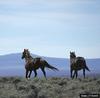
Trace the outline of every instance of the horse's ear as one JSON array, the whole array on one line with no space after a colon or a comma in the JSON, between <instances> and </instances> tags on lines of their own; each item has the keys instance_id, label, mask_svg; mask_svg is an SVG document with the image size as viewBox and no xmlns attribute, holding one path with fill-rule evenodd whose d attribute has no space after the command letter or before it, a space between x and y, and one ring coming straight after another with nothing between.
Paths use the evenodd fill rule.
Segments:
<instances>
[{"instance_id":1,"label":"horse's ear","mask_svg":"<svg viewBox=\"0 0 100 98\"><path fill-rule=\"evenodd\" d=\"M74 53L73 51L74 55L76 55L74 50Z\"/></svg>"},{"instance_id":2,"label":"horse's ear","mask_svg":"<svg viewBox=\"0 0 100 98\"><path fill-rule=\"evenodd\" d=\"M71 50L70 53L71 55Z\"/></svg>"}]
</instances>

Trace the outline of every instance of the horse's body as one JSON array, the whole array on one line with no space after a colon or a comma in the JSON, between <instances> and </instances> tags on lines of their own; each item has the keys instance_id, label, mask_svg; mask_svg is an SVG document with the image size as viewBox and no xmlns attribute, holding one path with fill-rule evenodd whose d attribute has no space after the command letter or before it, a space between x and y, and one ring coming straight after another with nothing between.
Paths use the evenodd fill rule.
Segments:
<instances>
[{"instance_id":1,"label":"horse's body","mask_svg":"<svg viewBox=\"0 0 100 98\"><path fill-rule=\"evenodd\" d=\"M36 78L37 74L37 69L39 69L39 67L42 71L45 77L46 77L45 67L49 68L53 70L58 70L58 69L48 64L48 62L43 59L39 57L34 58L31 56L29 51L27 50L29 49L24 49L24 51L22 55L22 59L26 58L25 59L25 63L26 62L25 66L26 72L26 78L30 78L32 71L34 71L35 75ZM29 72L30 72L30 73L29 74Z\"/></svg>"},{"instance_id":2,"label":"horse's body","mask_svg":"<svg viewBox=\"0 0 100 98\"><path fill-rule=\"evenodd\" d=\"M86 66L86 62L84 58L82 57L76 57L75 53L74 52L70 52L70 66L71 78L74 78L76 74L76 79L78 75L78 71L83 69L83 74L85 79L85 70L86 70L90 71L88 67ZM73 76L73 72L74 70L74 74Z\"/></svg>"}]
</instances>

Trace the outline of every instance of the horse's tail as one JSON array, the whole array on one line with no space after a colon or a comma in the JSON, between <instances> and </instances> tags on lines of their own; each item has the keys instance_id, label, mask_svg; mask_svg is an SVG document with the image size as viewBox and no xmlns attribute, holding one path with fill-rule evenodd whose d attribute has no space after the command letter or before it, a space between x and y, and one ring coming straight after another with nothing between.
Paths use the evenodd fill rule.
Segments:
<instances>
[{"instance_id":1,"label":"horse's tail","mask_svg":"<svg viewBox=\"0 0 100 98\"><path fill-rule=\"evenodd\" d=\"M85 65L85 69L89 71L91 70L86 66Z\"/></svg>"},{"instance_id":2,"label":"horse's tail","mask_svg":"<svg viewBox=\"0 0 100 98\"><path fill-rule=\"evenodd\" d=\"M85 61L85 69L89 71L91 70L87 67L86 62Z\"/></svg>"},{"instance_id":3,"label":"horse's tail","mask_svg":"<svg viewBox=\"0 0 100 98\"><path fill-rule=\"evenodd\" d=\"M52 66L45 61L46 62L44 62L46 67L52 69L53 70L60 71L58 69Z\"/></svg>"}]
</instances>

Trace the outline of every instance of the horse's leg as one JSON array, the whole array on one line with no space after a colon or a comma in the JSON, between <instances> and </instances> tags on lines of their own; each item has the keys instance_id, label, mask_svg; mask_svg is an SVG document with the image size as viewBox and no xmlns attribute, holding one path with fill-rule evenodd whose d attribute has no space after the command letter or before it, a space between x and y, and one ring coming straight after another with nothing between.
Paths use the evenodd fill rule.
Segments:
<instances>
[{"instance_id":1,"label":"horse's leg","mask_svg":"<svg viewBox=\"0 0 100 98\"><path fill-rule=\"evenodd\" d=\"M44 69L45 68L41 68L41 69L43 73L45 78L46 78L46 73Z\"/></svg>"},{"instance_id":2,"label":"horse's leg","mask_svg":"<svg viewBox=\"0 0 100 98\"><path fill-rule=\"evenodd\" d=\"M74 75L73 73L72 78L74 78L76 74L76 71L74 71Z\"/></svg>"},{"instance_id":3,"label":"horse's leg","mask_svg":"<svg viewBox=\"0 0 100 98\"><path fill-rule=\"evenodd\" d=\"M26 68L26 78L28 78L28 70Z\"/></svg>"},{"instance_id":4,"label":"horse's leg","mask_svg":"<svg viewBox=\"0 0 100 98\"><path fill-rule=\"evenodd\" d=\"M83 71L84 79L85 77L85 69L84 67Z\"/></svg>"},{"instance_id":5,"label":"horse's leg","mask_svg":"<svg viewBox=\"0 0 100 98\"><path fill-rule=\"evenodd\" d=\"M78 71L76 71L76 79L78 76Z\"/></svg>"},{"instance_id":6,"label":"horse's leg","mask_svg":"<svg viewBox=\"0 0 100 98\"><path fill-rule=\"evenodd\" d=\"M74 70L70 69L70 76L72 79L72 75L73 71Z\"/></svg>"},{"instance_id":7,"label":"horse's leg","mask_svg":"<svg viewBox=\"0 0 100 98\"><path fill-rule=\"evenodd\" d=\"M32 71L31 69L28 77L30 78Z\"/></svg>"},{"instance_id":8,"label":"horse's leg","mask_svg":"<svg viewBox=\"0 0 100 98\"><path fill-rule=\"evenodd\" d=\"M35 76L34 77L38 76L37 75L37 72L35 68L34 71Z\"/></svg>"},{"instance_id":9,"label":"horse's leg","mask_svg":"<svg viewBox=\"0 0 100 98\"><path fill-rule=\"evenodd\" d=\"M74 78L76 76L77 79L78 74L77 70L75 70L73 75L72 78Z\"/></svg>"}]
</instances>

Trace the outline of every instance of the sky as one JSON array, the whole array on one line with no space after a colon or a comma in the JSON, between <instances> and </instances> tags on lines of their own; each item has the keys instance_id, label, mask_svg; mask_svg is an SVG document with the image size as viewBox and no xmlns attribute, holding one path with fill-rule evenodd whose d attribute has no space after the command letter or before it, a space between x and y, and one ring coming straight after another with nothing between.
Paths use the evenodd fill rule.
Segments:
<instances>
[{"instance_id":1,"label":"sky","mask_svg":"<svg viewBox=\"0 0 100 98\"><path fill-rule=\"evenodd\" d=\"M86 58L100 58L100 0L0 0L0 55L23 52L23 49L26 48L32 53L35 54L42 56L55 57L68 58L69 56L69 52L71 51L75 51L77 56L83 56Z\"/></svg>"}]
</instances>

